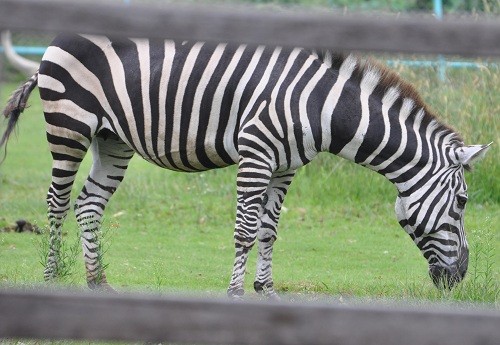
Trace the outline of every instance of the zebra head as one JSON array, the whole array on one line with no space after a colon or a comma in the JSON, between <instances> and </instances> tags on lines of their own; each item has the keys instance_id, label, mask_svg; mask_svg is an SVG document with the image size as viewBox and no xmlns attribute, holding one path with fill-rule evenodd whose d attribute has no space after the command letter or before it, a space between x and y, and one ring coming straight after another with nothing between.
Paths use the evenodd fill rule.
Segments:
<instances>
[{"instance_id":1,"label":"zebra head","mask_svg":"<svg viewBox=\"0 0 500 345\"><path fill-rule=\"evenodd\" d=\"M416 188L411 188L409 193L400 193L397 198L395 208L397 217L400 224L411 237L429 263L429 273L435 285L439 288L446 287L451 288L463 279L467 270L469 250L464 229L464 215L467 198L467 187L464 177L464 171L470 168L474 162L482 158L491 144L485 145L459 146L447 151L448 158L442 168L432 171L415 184Z\"/></svg>"}]
</instances>

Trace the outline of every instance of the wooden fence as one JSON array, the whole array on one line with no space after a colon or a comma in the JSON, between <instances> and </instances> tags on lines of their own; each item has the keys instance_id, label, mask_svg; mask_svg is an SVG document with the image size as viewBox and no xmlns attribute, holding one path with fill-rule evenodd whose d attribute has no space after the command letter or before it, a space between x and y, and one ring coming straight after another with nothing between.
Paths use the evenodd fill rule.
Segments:
<instances>
[{"instance_id":1,"label":"wooden fence","mask_svg":"<svg viewBox=\"0 0 500 345\"><path fill-rule=\"evenodd\" d=\"M368 344L445 345L500 344L500 313L496 310L463 310L451 309L429 310L405 307L353 306L276 302L232 302L227 300L183 298L120 294L107 295L61 291L38 291L26 292L2 289L0 293L0 338L72 339L142 341L163 341L232 344ZM118 36L165 38L324 48L345 51L355 50L395 52L457 54L468 56L500 56L500 24L498 20L476 21L468 19L438 22L432 18L349 16L311 12L270 12L251 8L197 7L166 5L160 7L131 5L110 5L29 0L0 0L0 29L103 34Z\"/></svg>"},{"instance_id":2,"label":"wooden fence","mask_svg":"<svg viewBox=\"0 0 500 345\"><path fill-rule=\"evenodd\" d=\"M74 32L90 34L106 34L114 36L142 37L231 42L333 49L341 51L359 50L368 51L457 54L467 56L500 56L500 20L476 20L464 18L448 21L438 21L431 17L344 15L314 11L303 12L258 10L252 7L238 8L229 8L217 6L186 6L167 4L159 6L148 6L116 4L91 4L83 2L62 2L31 0L0 0L0 29L63 32Z\"/></svg>"},{"instance_id":3,"label":"wooden fence","mask_svg":"<svg viewBox=\"0 0 500 345\"><path fill-rule=\"evenodd\" d=\"M0 290L0 337L51 339L113 340L158 342L163 341L197 343L236 344L359 345L375 344L394 345L425 345L429 344L452 345L498 345L500 338L500 315L499 311L442 309L429 310L396 306L348 306L318 303L259 302L253 301L233 302L223 299L212 299L161 297L149 295L80 293L64 291L39 291L27 292Z\"/></svg>"}]
</instances>

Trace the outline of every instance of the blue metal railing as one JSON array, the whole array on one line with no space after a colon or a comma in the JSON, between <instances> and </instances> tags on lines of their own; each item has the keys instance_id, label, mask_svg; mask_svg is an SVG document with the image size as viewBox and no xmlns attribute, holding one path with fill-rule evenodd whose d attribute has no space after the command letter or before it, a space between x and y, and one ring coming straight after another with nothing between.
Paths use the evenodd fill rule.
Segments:
<instances>
[{"instance_id":1,"label":"blue metal railing","mask_svg":"<svg viewBox=\"0 0 500 345\"><path fill-rule=\"evenodd\" d=\"M15 46L13 47L16 52L17 53L21 55L37 55L42 56L45 52L47 48L48 47L36 46ZM0 46L0 53L4 53L4 49L3 46Z\"/></svg>"},{"instance_id":2,"label":"blue metal railing","mask_svg":"<svg viewBox=\"0 0 500 345\"><path fill-rule=\"evenodd\" d=\"M446 66L444 57L442 55L438 55L437 59L438 65L437 64L439 79L442 81L444 81L446 77ZM442 0L434 0L433 3L434 13L436 17L439 21L443 19L443 5Z\"/></svg>"}]
</instances>

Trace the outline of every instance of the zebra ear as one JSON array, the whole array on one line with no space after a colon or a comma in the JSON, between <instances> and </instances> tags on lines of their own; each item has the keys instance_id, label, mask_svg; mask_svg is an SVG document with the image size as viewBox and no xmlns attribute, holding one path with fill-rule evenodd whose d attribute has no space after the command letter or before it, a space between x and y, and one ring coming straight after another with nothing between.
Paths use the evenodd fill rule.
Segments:
<instances>
[{"instance_id":1,"label":"zebra ear","mask_svg":"<svg viewBox=\"0 0 500 345\"><path fill-rule=\"evenodd\" d=\"M456 151L458 158L459 163L463 165L467 169L471 167L474 163L482 159L485 155L489 148L492 143L485 145L475 145L463 146L457 149Z\"/></svg>"}]
</instances>

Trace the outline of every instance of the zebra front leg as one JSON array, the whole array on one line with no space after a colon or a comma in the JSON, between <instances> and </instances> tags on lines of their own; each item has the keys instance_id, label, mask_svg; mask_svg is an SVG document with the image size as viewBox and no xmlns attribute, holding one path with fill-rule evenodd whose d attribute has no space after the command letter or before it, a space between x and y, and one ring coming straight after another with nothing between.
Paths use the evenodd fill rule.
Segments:
<instances>
[{"instance_id":1,"label":"zebra front leg","mask_svg":"<svg viewBox=\"0 0 500 345\"><path fill-rule=\"evenodd\" d=\"M274 290L274 285L272 277L272 257L273 245L277 237L276 229L270 224L264 224L264 220L258 232L258 250L257 267L254 284L255 291L265 297L272 299L280 299Z\"/></svg>"},{"instance_id":2,"label":"zebra front leg","mask_svg":"<svg viewBox=\"0 0 500 345\"><path fill-rule=\"evenodd\" d=\"M90 173L75 204L75 211L81 234L81 238L88 285L90 289L113 290L107 282L103 262L103 249L100 237L101 227L101 220L106 206L109 200L118 187L123 178L129 162L134 153L123 141L113 134L109 134L105 137L97 136L92 143L93 163Z\"/></svg>"},{"instance_id":3,"label":"zebra front leg","mask_svg":"<svg viewBox=\"0 0 500 345\"><path fill-rule=\"evenodd\" d=\"M257 232L260 227L263 209L262 205L271 175L271 171L268 166L256 160L246 159L240 160L237 181L237 210L234 236L235 246L235 258L231 280L227 292L228 296L232 298L241 298L244 293L244 280L248 255L255 242L257 236Z\"/></svg>"},{"instance_id":4,"label":"zebra front leg","mask_svg":"<svg viewBox=\"0 0 500 345\"><path fill-rule=\"evenodd\" d=\"M271 299L279 299L274 289L274 285L272 275L272 255L274 242L277 238L277 227L283 202L288 189L295 174L295 170L287 172L273 175L266 193L266 197L263 204L264 210L261 220L261 227L258 232L258 253L256 274L254 284L255 291Z\"/></svg>"}]
</instances>

